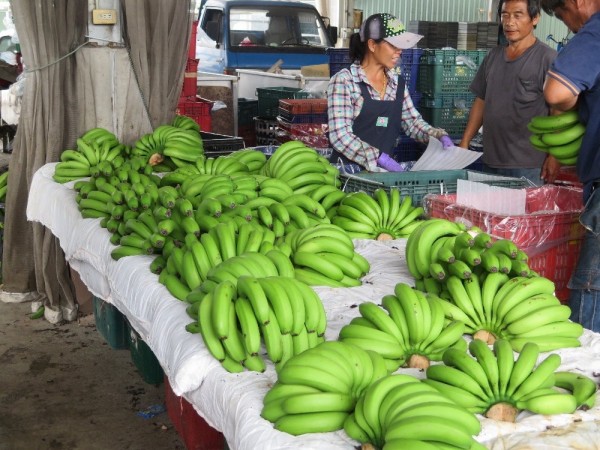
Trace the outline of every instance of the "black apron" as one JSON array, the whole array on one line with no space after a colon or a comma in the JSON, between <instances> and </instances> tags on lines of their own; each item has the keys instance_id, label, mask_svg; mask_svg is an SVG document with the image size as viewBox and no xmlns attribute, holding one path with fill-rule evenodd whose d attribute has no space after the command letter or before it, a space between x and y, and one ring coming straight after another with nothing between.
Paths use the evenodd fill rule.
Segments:
<instances>
[{"instance_id":1,"label":"black apron","mask_svg":"<svg viewBox=\"0 0 600 450\"><path fill-rule=\"evenodd\" d=\"M394 101L372 99L366 83L362 82L360 84L361 93L364 100L361 111L353 123L353 133L363 141L383 152L391 155L393 150L397 144L398 139L403 133L401 125L401 119L404 97L405 79L399 75L396 96ZM342 162L345 164L350 164L354 162L335 150L330 161L335 162Z\"/></svg>"}]
</instances>

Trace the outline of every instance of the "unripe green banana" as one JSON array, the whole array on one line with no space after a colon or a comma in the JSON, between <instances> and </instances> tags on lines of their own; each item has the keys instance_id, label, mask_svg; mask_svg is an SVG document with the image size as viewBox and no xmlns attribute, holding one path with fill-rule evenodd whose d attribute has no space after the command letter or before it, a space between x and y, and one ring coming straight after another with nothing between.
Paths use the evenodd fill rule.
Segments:
<instances>
[{"instance_id":1,"label":"unripe green banana","mask_svg":"<svg viewBox=\"0 0 600 450\"><path fill-rule=\"evenodd\" d=\"M541 136L542 141L546 144L551 147L558 146L562 146L570 143L576 140L582 136L585 132L586 127L582 123L578 123L570 127L556 131L545 133Z\"/></svg>"},{"instance_id":2,"label":"unripe green banana","mask_svg":"<svg viewBox=\"0 0 600 450\"><path fill-rule=\"evenodd\" d=\"M343 425L348 413L344 412L317 412L313 413L297 414L286 415L277 420L274 425L275 429L286 432L293 435L299 435L309 433L319 433L335 431L343 428Z\"/></svg>"},{"instance_id":3,"label":"unripe green banana","mask_svg":"<svg viewBox=\"0 0 600 450\"><path fill-rule=\"evenodd\" d=\"M573 395L556 392L556 393L539 396L530 399L526 401L517 402L517 408L527 410L537 414L549 415L556 414L571 414L577 409L577 400Z\"/></svg>"},{"instance_id":4,"label":"unripe green banana","mask_svg":"<svg viewBox=\"0 0 600 450\"><path fill-rule=\"evenodd\" d=\"M585 375L564 371L555 372L555 386L570 391L573 396L575 397L578 407L582 407L589 408L593 407L595 403L596 393L598 387L595 381Z\"/></svg>"}]
</instances>

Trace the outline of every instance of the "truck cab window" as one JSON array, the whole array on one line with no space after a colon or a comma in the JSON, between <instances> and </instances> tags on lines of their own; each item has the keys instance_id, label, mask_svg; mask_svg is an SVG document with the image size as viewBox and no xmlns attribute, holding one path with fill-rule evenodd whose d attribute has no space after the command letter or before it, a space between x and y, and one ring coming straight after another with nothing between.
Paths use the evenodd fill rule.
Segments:
<instances>
[{"instance_id":1,"label":"truck cab window","mask_svg":"<svg viewBox=\"0 0 600 450\"><path fill-rule=\"evenodd\" d=\"M222 37L221 33L223 20L223 15L222 11L218 10L207 10L203 20L202 27L206 34L209 38L217 43L217 44L222 42Z\"/></svg>"}]
</instances>

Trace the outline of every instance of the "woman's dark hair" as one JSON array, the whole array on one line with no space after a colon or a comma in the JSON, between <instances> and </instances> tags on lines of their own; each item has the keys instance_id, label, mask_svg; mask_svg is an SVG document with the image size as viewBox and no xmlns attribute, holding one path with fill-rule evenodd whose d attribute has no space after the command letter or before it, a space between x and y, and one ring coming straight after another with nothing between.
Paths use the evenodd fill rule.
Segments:
<instances>
[{"instance_id":1,"label":"woman's dark hair","mask_svg":"<svg viewBox=\"0 0 600 450\"><path fill-rule=\"evenodd\" d=\"M366 53L367 47L367 42L361 42L360 33L354 33L350 36L349 49L349 56L352 61L362 61Z\"/></svg>"},{"instance_id":2,"label":"woman's dark hair","mask_svg":"<svg viewBox=\"0 0 600 450\"><path fill-rule=\"evenodd\" d=\"M368 41L362 42L361 40L360 33L354 33L350 36L349 49L349 56L352 61L362 61L367 53L368 49ZM378 43L384 39L379 39L374 41Z\"/></svg>"},{"instance_id":3,"label":"woman's dark hair","mask_svg":"<svg viewBox=\"0 0 600 450\"><path fill-rule=\"evenodd\" d=\"M533 19L541 13L540 4L540 0L525 0L527 3L528 7L527 7L530 18ZM500 0L498 6L498 18L502 17L501 16L502 10L502 6L506 3L510 1L519 1L517 0ZM561 2L564 0L553 0L556 2Z\"/></svg>"}]
</instances>

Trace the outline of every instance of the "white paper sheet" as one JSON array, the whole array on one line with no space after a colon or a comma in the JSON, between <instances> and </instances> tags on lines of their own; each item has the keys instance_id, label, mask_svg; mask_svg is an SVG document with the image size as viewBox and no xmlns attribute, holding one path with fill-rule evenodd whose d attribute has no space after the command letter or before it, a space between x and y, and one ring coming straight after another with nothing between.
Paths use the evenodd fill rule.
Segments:
<instances>
[{"instance_id":1,"label":"white paper sheet","mask_svg":"<svg viewBox=\"0 0 600 450\"><path fill-rule=\"evenodd\" d=\"M525 189L514 189L496 186L492 186L484 183L474 182L461 179L457 179L457 204L464 205L478 210L487 211L491 213L509 216L520 215L525 215L526 195Z\"/></svg>"},{"instance_id":2,"label":"white paper sheet","mask_svg":"<svg viewBox=\"0 0 600 450\"><path fill-rule=\"evenodd\" d=\"M432 170L447 170L462 169L470 165L481 156L481 152L477 152L465 149L455 146L444 149L442 144L438 139L431 137L427 147L422 156L416 162L411 169L411 171Z\"/></svg>"}]
</instances>

